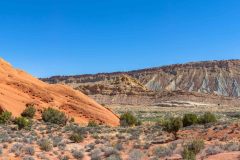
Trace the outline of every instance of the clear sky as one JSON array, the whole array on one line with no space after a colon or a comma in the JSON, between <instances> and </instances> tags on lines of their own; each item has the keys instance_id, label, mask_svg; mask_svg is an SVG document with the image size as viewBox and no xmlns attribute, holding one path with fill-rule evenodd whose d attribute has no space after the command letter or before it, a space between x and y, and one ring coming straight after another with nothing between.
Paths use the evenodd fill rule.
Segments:
<instances>
[{"instance_id":1,"label":"clear sky","mask_svg":"<svg viewBox=\"0 0 240 160\"><path fill-rule=\"evenodd\" d=\"M16 67L20 68L38 77L46 77L54 75L64 75L119 71L124 71L141 68L158 66L175 63L204 60L236 59L240 59L240 0L0 0L0 57L2 57L11 63Z\"/></svg>"}]
</instances>

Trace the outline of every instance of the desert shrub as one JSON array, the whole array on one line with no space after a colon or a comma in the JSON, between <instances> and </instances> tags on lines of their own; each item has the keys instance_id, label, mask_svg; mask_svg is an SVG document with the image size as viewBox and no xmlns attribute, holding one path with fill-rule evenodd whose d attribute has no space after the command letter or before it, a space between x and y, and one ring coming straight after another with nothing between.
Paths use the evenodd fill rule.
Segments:
<instances>
[{"instance_id":1,"label":"desert shrub","mask_svg":"<svg viewBox=\"0 0 240 160\"><path fill-rule=\"evenodd\" d=\"M129 159L134 160L142 160L144 155L142 151L137 149L135 149L131 151L129 155Z\"/></svg>"},{"instance_id":2,"label":"desert shrub","mask_svg":"<svg viewBox=\"0 0 240 160\"><path fill-rule=\"evenodd\" d=\"M22 159L24 160L35 160L33 157L27 156Z\"/></svg>"},{"instance_id":3,"label":"desert shrub","mask_svg":"<svg viewBox=\"0 0 240 160\"><path fill-rule=\"evenodd\" d=\"M121 155L112 155L105 160L121 160L123 159L119 156Z\"/></svg>"},{"instance_id":4,"label":"desert shrub","mask_svg":"<svg viewBox=\"0 0 240 160\"><path fill-rule=\"evenodd\" d=\"M228 112L230 113L226 113L226 114L228 117L240 119L240 112Z\"/></svg>"},{"instance_id":5,"label":"desert shrub","mask_svg":"<svg viewBox=\"0 0 240 160\"><path fill-rule=\"evenodd\" d=\"M93 133L89 132L91 133L93 138L95 139L99 139L100 138L99 134L95 132L96 133Z\"/></svg>"},{"instance_id":6,"label":"desert shrub","mask_svg":"<svg viewBox=\"0 0 240 160\"><path fill-rule=\"evenodd\" d=\"M60 145L63 140L63 137L59 136L55 136L51 138L51 139L53 143L53 147L56 147Z\"/></svg>"},{"instance_id":7,"label":"desert shrub","mask_svg":"<svg viewBox=\"0 0 240 160\"><path fill-rule=\"evenodd\" d=\"M172 149L170 150L175 151L177 147L178 143L176 142L174 142L168 145L169 149Z\"/></svg>"},{"instance_id":8,"label":"desert shrub","mask_svg":"<svg viewBox=\"0 0 240 160\"><path fill-rule=\"evenodd\" d=\"M203 140L194 140L190 142L185 145L184 148L185 148L190 151L194 153L194 154L198 154L203 148L204 150L204 147L205 145Z\"/></svg>"},{"instance_id":9,"label":"desert shrub","mask_svg":"<svg viewBox=\"0 0 240 160\"><path fill-rule=\"evenodd\" d=\"M85 148L86 148L90 151L94 149L95 148L95 144L93 143L91 143L85 146Z\"/></svg>"},{"instance_id":10,"label":"desert shrub","mask_svg":"<svg viewBox=\"0 0 240 160\"><path fill-rule=\"evenodd\" d=\"M37 138L30 136L28 137L24 137L23 140L24 143L32 144L35 140Z\"/></svg>"},{"instance_id":11,"label":"desert shrub","mask_svg":"<svg viewBox=\"0 0 240 160\"><path fill-rule=\"evenodd\" d=\"M75 143L78 143L83 141L83 137L79 134L78 133L74 133L68 138Z\"/></svg>"},{"instance_id":12,"label":"desert shrub","mask_svg":"<svg viewBox=\"0 0 240 160\"><path fill-rule=\"evenodd\" d=\"M172 143L166 146L162 146L156 147L153 151L154 154L158 157L162 157L171 156L176 148L177 148L177 143Z\"/></svg>"},{"instance_id":13,"label":"desert shrub","mask_svg":"<svg viewBox=\"0 0 240 160\"><path fill-rule=\"evenodd\" d=\"M228 151L232 152L233 151L239 151L240 150L240 146L239 143L235 142L229 142L231 143L227 143L224 147L225 150Z\"/></svg>"},{"instance_id":14,"label":"desert shrub","mask_svg":"<svg viewBox=\"0 0 240 160\"><path fill-rule=\"evenodd\" d=\"M64 125L67 123L67 119L66 115L62 112L58 110L51 108L47 108L46 110L45 108L42 114L42 117L43 121L48 122L55 124Z\"/></svg>"},{"instance_id":15,"label":"desert shrub","mask_svg":"<svg viewBox=\"0 0 240 160\"><path fill-rule=\"evenodd\" d=\"M212 113L208 112L204 113L201 117L200 115L198 122L199 120L199 123L204 124L217 122L216 116Z\"/></svg>"},{"instance_id":16,"label":"desert shrub","mask_svg":"<svg viewBox=\"0 0 240 160\"><path fill-rule=\"evenodd\" d=\"M83 159L84 155L82 150L73 150L72 153L72 155L75 159L79 160Z\"/></svg>"},{"instance_id":17,"label":"desert shrub","mask_svg":"<svg viewBox=\"0 0 240 160\"><path fill-rule=\"evenodd\" d=\"M141 126L142 125L142 121L138 119L135 125L137 126Z\"/></svg>"},{"instance_id":18,"label":"desert shrub","mask_svg":"<svg viewBox=\"0 0 240 160\"><path fill-rule=\"evenodd\" d=\"M96 139L95 142L95 144L99 144L103 142L102 140L98 139Z\"/></svg>"},{"instance_id":19,"label":"desert shrub","mask_svg":"<svg viewBox=\"0 0 240 160\"><path fill-rule=\"evenodd\" d=\"M38 142L38 146L39 145L41 150L46 151L51 151L53 149L53 145L51 141L48 139L42 139Z\"/></svg>"},{"instance_id":20,"label":"desert shrub","mask_svg":"<svg viewBox=\"0 0 240 160\"><path fill-rule=\"evenodd\" d=\"M176 134L180 129L181 128L183 127L182 119L178 117L176 118L169 118L169 119L164 121L162 124L163 125L163 129L168 132L173 133L176 137Z\"/></svg>"},{"instance_id":21,"label":"desert shrub","mask_svg":"<svg viewBox=\"0 0 240 160\"><path fill-rule=\"evenodd\" d=\"M3 147L0 147L0 155L4 154L3 153Z\"/></svg>"},{"instance_id":22,"label":"desert shrub","mask_svg":"<svg viewBox=\"0 0 240 160\"><path fill-rule=\"evenodd\" d=\"M34 106L35 105L27 105L25 110L22 112L21 116L29 118L33 118L35 116L36 110Z\"/></svg>"},{"instance_id":23,"label":"desert shrub","mask_svg":"<svg viewBox=\"0 0 240 160\"><path fill-rule=\"evenodd\" d=\"M115 155L116 154L117 156L118 152L118 151L112 147L107 147L103 149L104 155L107 157L112 156L110 155Z\"/></svg>"},{"instance_id":24,"label":"desert shrub","mask_svg":"<svg viewBox=\"0 0 240 160\"><path fill-rule=\"evenodd\" d=\"M138 121L136 117L134 116L129 112L122 114L120 118L120 122L121 126L133 126L137 125Z\"/></svg>"},{"instance_id":25,"label":"desert shrub","mask_svg":"<svg viewBox=\"0 0 240 160\"><path fill-rule=\"evenodd\" d=\"M88 127L98 127L98 123L96 121L92 120L88 122Z\"/></svg>"},{"instance_id":26,"label":"desert shrub","mask_svg":"<svg viewBox=\"0 0 240 160\"><path fill-rule=\"evenodd\" d=\"M122 143L118 143L115 145L115 150L116 148L119 152L120 151L124 149L123 147L123 144Z\"/></svg>"},{"instance_id":27,"label":"desert shrub","mask_svg":"<svg viewBox=\"0 0 240 160\"><path fill-rule=\"evenodd\" d=\"M87 127L81 127L75 124L68 124L68 125L64 127L64 132L69 132L69 131L81 134L82 135L87 135L89 132L89 128Z\"/></svg>"},{"instance_id":28,"label":"desert shrub","mask_svg":"<svg viewBox=\"0 0 240 160\"><path fill-rule=\"evenodd\" d=\"M186 148L184 148L184 150L182 154L182 156L183 160L196 160L196 154L192 151Z\"/></svg>"},{"instance_id":29,"label":"desert shrub","mask_svg":"<svg viewBox=\"0 0 240 160\"><path fill-rule=\"evenodd\" d=\"M183 118L183 126L185 127L193 125L197 123L198 122L198 118L196 114L185 114Z\"/></svg>"},{"instance_id":30,"label":"desert shrub","mask_svg":"<svg viewBox=\"0 0 240 160\"><path fill-rule=\"evenodd\" d=\"M10 135L4 132L2 133L0 133L0 142L2 143L7 142L11 142L11 138Z\"/></svg>"},{"instance_id":31,"label":"desert shrub","mask_svg":"<svg viewBox=\"0 0 240 160\"><path fill-rule=\"evenodd\" d=\"M34 155L35 154L35 150L33 146L27 146L29 147L25 147L25 149L24 149L26 154L30 155Z\"/></svg>"},{"instance_id":32,"label":"desert shrub","mask_svg":"<svg viewBox=\"0 0 240 160\"><path fill-rule=\"evenodd\" d=\"M0 124L5 124L11 122L12 118L12 113L7 111L5 111L1 113L0 116Z\"/></svg>"},{"instance_id":33,"label":"desert shrub","mask_svg":"<svg viewBox=\"0 0 240 160\"><path fill-rule=\"evenodd\" d=\"M76 120L72 117L70 120L70 123L74 123L75 121Z\"/></svg>"},{"instance_id":34,"label":"desert shrub","mask_svg":"<svg viewBox=\"0 0 240 160\"><path fill-rule=\"evenodd\" d=\"M61 141L61 142L57 144L59 145L57 145L60 150L65 150L66 146L66 141Z\"/></svg>"},{"instance_id":35,"label":"desert shrub","mask_svg":"<svg viewBox=\"0 0 240 160\"><path fill-rule=\"evenodd\" d=\"M91 151L90 156L91 156L91 160L101 160L102 153L100 149L93 149L95 150Z\"/></svg>"},{"instance_id":36,"label":"desert shrub","mask_svg":"<svg viewBox=\"0 0 240 160\"><path fill-rule=\"evenodd\" d=\"M23 117L19 117L15 119L14 122L18 127L20 129L30 129L32 125L32 121L27 118Z\"/></svg>"},{"instance_id":37,"label":"desert shrub","mask_svg":"<svg viewBox=\"0 0 240 160\"><path fill-rule=\"evenodd\" d=\"M206 149L205 154L206 152L206 156L219 154L220 153L224 151L218 146L216 145L214 146L210 146Z\"/></svg>"},{"instance_id":38,"label":"desert shrub","mask_svg":"<svg viewBox=\"0 0 240 160\"><path fill-rule=\"evenodd\" d=\"M154 154L158 157L164 157L172 155L173 152L169 147L165 147L161 146L154 149Z\"/></svg>"},{"instance_id":39,"label":"desert shrub","mask_svg":"<svg viewBox=\"0 0 240 160\"><path fill-rule=\"evenodd\" d=\"M15 155L20 155L22 153L24 146L24 145L20 143L17 143L15 144L11 147L10 152L17 154Z\"/></svg>"},{"instance_id":40,"label":"desert shrub","mask_svg":"<svg viewBox=\"0 0 240 160\"><path fill-rule=\"evenodd\" d=\"M42 153L37 154L38 159L45 160L49 160L49 159L46 154L42 152Z\"/></svg>"},{"instance_id":41,"label":"desert shrub","mask_svg":"<svg viewBox=\"0 0 240 160\"><path fill-rule=\"evenodd\" d=\"M61 160L69 160L71 158L69 156L65 155L62 156L61 154L59 157L58 155L58 159Z\"/></svg>"}]
</instances>

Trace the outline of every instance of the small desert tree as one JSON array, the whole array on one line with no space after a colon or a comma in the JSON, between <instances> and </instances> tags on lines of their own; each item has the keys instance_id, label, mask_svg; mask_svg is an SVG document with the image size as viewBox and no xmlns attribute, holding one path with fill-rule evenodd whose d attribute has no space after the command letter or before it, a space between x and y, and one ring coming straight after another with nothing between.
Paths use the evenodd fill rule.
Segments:
<instances>
[{"instance_id":1,"label":"small desert tree","mask_svg":"<svg viewBox=\"0 0 240 160\"><path fill-rule=\"evenodd\" d=\"M27 103L26 108L22 113L21 115L24 117L29 118L33 118L35 116L36 110L34 106L35 105L28 104Z\"/></svg>"},{"instance_id":2,"label":"small desert tree","mask_svg":"<svg viewBox=\"0 0 240 160\"><path fill-rule=\"evenodd\" d=\"M74 133L68 138L75 143L78 143L83 141L83 137L78 133Z\"/></svg>"},{"instance_id":3,"label":"small desert tree","mask_svg":"<svg viewBox=\"0 0 240 160\"><path fill-rule=\"evenodd\" d=\"M66 114L58 110L51 108L47 108L46 110L45 108L42 114L42 117L43 121L55 124L64 125L66 124L68 119L66 115L64 115Z\"/></svg>"},{"instance_id":4,"label":"small desert tree","mask_svg":"<svg viewBox=\"0 0 240 160\"><path fill-rule=\"evenodd\" d=\"M15 119L14 122L17 126L18 124L18 128L21 129L30 129L32 125L32 121L25 117L19 117Z\"/></svg>"},{"instance_id":5,"label":"small desert tree","mask_svg":"<svg viewBox=\"0 0 240 160\"><path fill-rule=\"evenodd\" d=\"M177 132L183 127L183 123L181 118L177 117L176 118L172 117L173 118L168 118L170 119L166 120L162 123L163 127L164 130L170 133L173 133L176 139L177 139Z\"/></svg>"},{"instance_id":6,"label":"small desert tree","mask_svg":"<svg viewBox=\"0 0 240 160\"><path fill-rule=\"evenodd\" d=\"M196 114L185 114L183 118L183 126L185 127L190 126L196 124L197 124L198 120L198 118Z\"/></svg>"},{"instance_id":7,"label":"small desert tree","mask_svg":"<svg viewBox=\"0 0 240 160\"><path fill-rule=\"evenodd\" d=\"M0 116L0 124L5 124L11 122L12 118L12 113L7 111L5 111L1 113Z\"/></svg>"},{"instance_id":8,"label":"small desert tree","mask_svg":"<svg viewBox=\"0 0 240 160\"><path fill-rule=\"evenodd\" d=\"M138 121L136 117L134 116L129 112L122 114L120 118L120 122L121 126L134 126L138 124Z\"/></svg>"},{"instance_id":9,"label":"small desert tree","mask_svg":"<svg viewBox=\"0 0 240 160\"><path fill-rule=\"evenodd\" d=\"M204 124L217 122L217 118L216 117L213 113L207 112L205 113L201 116L200 116L198 120L200 122L198 123Z\"/></svg>"},{"instance_id":10,"label":"small desert tree","mask_svg":"<svg viewBox=\"0 0 240 160\"><path fill-rule=\"evenodd\" d=\"M184 159L185 160L185 159L188 160L194 160L196 159L196 155L201 152L202 148L203 150L205 145L204 142L204 141L200 139L195 139L197 140L193 140L189 142L185 145L184 146L184 150L182 155Z\"/></svg>"}]
</instances>

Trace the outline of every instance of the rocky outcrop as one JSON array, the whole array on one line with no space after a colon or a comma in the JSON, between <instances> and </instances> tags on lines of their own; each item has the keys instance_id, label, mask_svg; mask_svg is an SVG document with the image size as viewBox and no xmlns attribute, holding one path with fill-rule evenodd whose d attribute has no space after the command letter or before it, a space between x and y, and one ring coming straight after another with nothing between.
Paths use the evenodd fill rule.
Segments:
<instances>
[{"instance_id":1,"label":"rocky outcrop","mask_svg":"<svg viewBox=\"0 0 240 160\"><path fill-rule=\"evenodd\" d=\"M211 61L191 63L173 65L126 72L104 73L93 75L65 76L57 76L46 79L43 80L50 83L61 83L69 85L95 98L100 102L111 102L105 99L110 99L112 103L120 103L122 97L127 96L124 103L130 101L130 95L136 100L132 101L139 101L137 97L141 99L144 98L146 101L156 99L157 95L167 91L169 92L174 91L195 92L199 93L223 96L236 98L240 96L240 60L229 60L227 61ZM102 97L103 101L99 101Z\"/></svg>"},{"instance_id":2,"label":"rocky outcrop","mask_svg":"<svg viewBox=\"0 0 240 160\"><path fill-rule=\"evenodd\" d=\"M21 70L15 69L8 63L1 59L0 60L0 111L4 111L6 110L12 112L14 116L19 116L25 108L25 105L29 103L35 104L37 108L38 112L38 118L40 117L39 115L42 110L47 107L54 107L66 113L69 117L73 117L76 122L86 124L90 120L94 120L100 123L115 126L119 124L119 118L109 110L100 105L92 99L80 92L75 90L68 86L60 84L51 85L41 81L35 78Z\"/></svg>"}]
</instances>

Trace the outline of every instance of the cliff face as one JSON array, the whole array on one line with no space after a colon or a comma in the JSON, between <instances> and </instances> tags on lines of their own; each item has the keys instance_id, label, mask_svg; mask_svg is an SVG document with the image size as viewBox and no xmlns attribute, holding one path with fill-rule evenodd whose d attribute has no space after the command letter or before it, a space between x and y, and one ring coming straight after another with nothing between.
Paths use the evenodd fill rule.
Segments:
<instances>
[{"instance_id":1,"label":"cliff face","mask_svg":"<svg viewBox=\"0 0 240 160\"><path fill-rule=\"evenodd\" d=\"M156 99L157 96L165 91L171 92L181 90L185 92L196 92L206 94L210 94L229 97L240 97L240 60L229 60L227 61L211 61L181 64L160 67L127 72L107 73L92 75L68 76L62 76L64 77L57 76L46 79L43 80L50 83L61 83L69 85L97 99L102 99L96 97L102 97L104 103L104 99L108 99L112 101L112 103L119 103L117 99L121 100L122 98L129 99L129 95L136 98L143 96L152 99Z\"/></svg>"},{"instance_id":2,"label":"cliff face","mask_svg":"<svg viewBox=\"0 0 240 160\"><path fill-rule=\"evenodd\" d=\"M13 113L13 116L19 116L25 108L27 103L35 104L38 112L38 119L42 110L47 107L53 107L66 113L70 117L72 117L79 123L87 124L89 120L94 120L100 123L115 126L119 124L119 118L114 114L110 111L99 104L92 99L80 92L75 90L70 87L63 85L58 84L52 85L45 83L35 78L23 71L13 68L10 64L6 62L2 59L0 59L0 112L7 110Z\"/></svg>"},{"instance_id":3,"label":"cliff face","mask_svg":"<svg viewBox=\"0 0 240 160\"><path fill-rule=\"evenodd\" d=\"M212 61L206 62L192 63L177 65L168 66L159 68L129 72L130 75L137 79L145 86L150 90L156 91L160 91L160 92L165 90L169 91L182 90L191 92L193 91L203 93L208 93L212 94L213 93L218 95L234 97L240 97L240 61L236 60L232 60L230 61Z\"/></svg>"}]
</instances>

